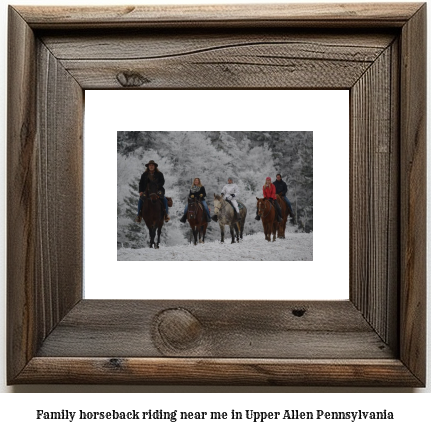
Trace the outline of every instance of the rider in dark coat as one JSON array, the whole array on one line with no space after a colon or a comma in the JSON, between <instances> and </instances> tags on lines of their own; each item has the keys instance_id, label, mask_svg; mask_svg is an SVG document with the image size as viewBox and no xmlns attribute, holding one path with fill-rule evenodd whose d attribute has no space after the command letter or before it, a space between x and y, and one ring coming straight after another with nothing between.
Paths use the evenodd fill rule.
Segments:
<instances>
[{"instance_id":1,"label":"rider in dark coat","mask_svg":"<svg viewBox=\"0 0 431 432\"><path fill-rule=\"evenodd\" d=\"M164 183L165 183L164 175L158 169L158 164L153 161L155 160L150 160L146 165L146 171L142 175L139 184L139 193L140 197L138 205L138 215L135 222L141 222L141 209L143 200L146 198L146 194L147 188L150 183L156 183L158 193L163 202L165 210L165 220L166 222L170 220L168 212L168 204L165 195Z\"/></svg>"},{"instance_id":2,"label":"rider in dark coat","mask_svg":"<svg viewBox=\"0 0 431 432\"><path fill-rule=\"evenodd\" d=\"M286 196L287 192L287 184L281 179L281 175L279 174L278 173L276 178L277 178L273 183L276 189L276 194L280 195L281 196Z\"/></svg>"},{"instance_id":3,"label":"rider in dark coat","mask_svg":"<svg viewBox=\"0 0 431 432\"><path fill-rule=\"evenodd\" d=\"M164 176L160 171L154 171L153 175L151 177L149 170L146 170L142 175L139 184L139 193L144 192L146 191L147 187L150 182L154 182L157 183L158 187L158 191L161 191L164 196L165 192L164 185L165 181Z\"/></svg>"},{"instance_id":4,"label":"rider in dark coat","mask_svg":"<svg viewBox=\"0 0 431 432\"><path fill-rule=\"evenodd\" d=\"M281 174L276 174L276 179L273 183L276 189L276 194L280 196L286 203L289 209L290 209L290 213L293 221L294 215L291 204L287 197L287 185L282 179Z\"/></svg>"},{"instance_id":5,"label":"rider in dark coat","mask_svg":"<svg viewBox=\"0 0 431 432\"><path fill-rule=\"evenodd\" d=\"M200 178L194 178L193 182L189 191L189 198L198 198L205 210L207 218L207 222L211 222L211 218L208 206L205 200L206 194L205 187L201 183ZM180 222L185 223L187 219L188 202L185 207L183 216L180 220Z\"/></svg>"}]
</instances>

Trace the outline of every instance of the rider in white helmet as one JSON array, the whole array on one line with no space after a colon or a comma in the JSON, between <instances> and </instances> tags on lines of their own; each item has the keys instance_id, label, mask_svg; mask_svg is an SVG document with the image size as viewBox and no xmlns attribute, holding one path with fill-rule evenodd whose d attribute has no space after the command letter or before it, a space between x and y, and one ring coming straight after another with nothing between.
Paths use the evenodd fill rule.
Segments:
<instances>
[{"instance_id":1,"label":"rider in white helmet","mask_svg":"<svg viewBox=\"0 0 431 432\"><path fill-rule=\"evenodd\" d=\"M228 184L225 185L222 190L221 195L226 200L232 203L234 208L237 215L239 215L239 210L237 200L239 193L239 187L234 183L232 178L230 176L228 179Z\"/></svg>"}]
</instances>

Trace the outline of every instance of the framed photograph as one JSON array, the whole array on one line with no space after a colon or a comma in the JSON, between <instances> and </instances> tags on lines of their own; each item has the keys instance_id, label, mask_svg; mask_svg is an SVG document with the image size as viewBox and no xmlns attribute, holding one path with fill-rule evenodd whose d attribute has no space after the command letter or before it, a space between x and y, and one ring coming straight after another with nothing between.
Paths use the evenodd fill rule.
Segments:
<instances>
[{"instance_id":1,"label":"framed photograph","mask_svg":"<svg viewBox=\"0 0 431 432\"><path fill-rule=\"evenodd\" d=\"M117 260L122 261L185 261L190 260L212 261L216 260L231 261L269 260L276 261L313 261L313 131L215 131L117 131ZM152 195L149 190L152 183L163 189ZM287 250L282 243L295 243L299 247ZM190 244L212 246L204 248L183 248ZM235 244L239 247L224 248L225 243ZM226 91L225 96L230 99L232 91ZM225 105L217 105L217 112ZM152 229L154 222L158 230ZM291 195L292 204L287 195Z\"/></svg>"},{"instance_id":2,"label":"framed photograph","mask_svg":"<svg viewBox=\"0 0 431 432\"><path fill-rule=\"evenodd\" d=\"M426 3L314 4L141 7L9 7L7 195L7 379L9 385L31 383L256 385L425 387L426 380L426 192L426 90ZM218 91L309 90L349 90L349 225L348 296L346 300L153 298L141 299L90 299L84 297L84 106L86 91L98 89L149 92L204 90Z\"/></svg>"}]
</instances>

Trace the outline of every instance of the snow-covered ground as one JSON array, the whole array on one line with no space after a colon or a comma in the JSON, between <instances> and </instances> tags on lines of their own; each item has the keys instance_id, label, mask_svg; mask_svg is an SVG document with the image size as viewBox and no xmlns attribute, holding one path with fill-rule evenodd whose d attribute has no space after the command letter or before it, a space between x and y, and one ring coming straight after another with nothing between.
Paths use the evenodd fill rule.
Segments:
<instances>
[{"instance_id":1,"label":"snow-covered ground","mask_svg":"<svg viewBox=\"0 0 431 432\"><path fill-rule=\"evenodd\" d=\"M208 242L194 246L194 244L174 246L164 246L161 244L158 250L148 248L142 249L134 249L120 248L117 252L117 261L124 261L234 261L313 261L313 233L290 233L286 232L286 239L278 239L274 242L267 242L264 238L264 233L258 233L246 236L240 243L231 244L230 235L223 245L220 241Z\"/></svg>"}]
</instances>

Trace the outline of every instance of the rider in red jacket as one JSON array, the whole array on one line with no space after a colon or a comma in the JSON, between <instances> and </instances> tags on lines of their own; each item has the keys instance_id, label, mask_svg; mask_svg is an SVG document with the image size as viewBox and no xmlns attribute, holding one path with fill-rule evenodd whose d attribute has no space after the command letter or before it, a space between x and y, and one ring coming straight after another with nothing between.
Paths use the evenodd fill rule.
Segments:
<instances>
[{"instance_id":1,"label":"rider in red jacket","mask_svg":"<svg viewBox=\"0 0 431 432\"><path fill-rule=\"evenodd\" d=\"M274 185L271 181L271 177L267 177L265 183L263 187L263 193L264 199L268 199L274 206L276 210L277 214L277 219L279 223L282 219L281 213L281 209L277 201L276 193L276 189ZM260 221L260 216L258 215L258 211L256 211L256 215L255 219Z\"/></svg>"},{"instance_id":2,"label":"rider in red jacket","mask_svg":"<svg viewBox=\"0 0 431 432\"><path fill-rule=\"evenodd\" d=\"M274 186L271 182L267 187L267 182L263 187L263 193L264 199L269 199L276 200L276 191L275 184ZM270 179L268 176L267 180Z\"/></svg>"}]
</instances>

